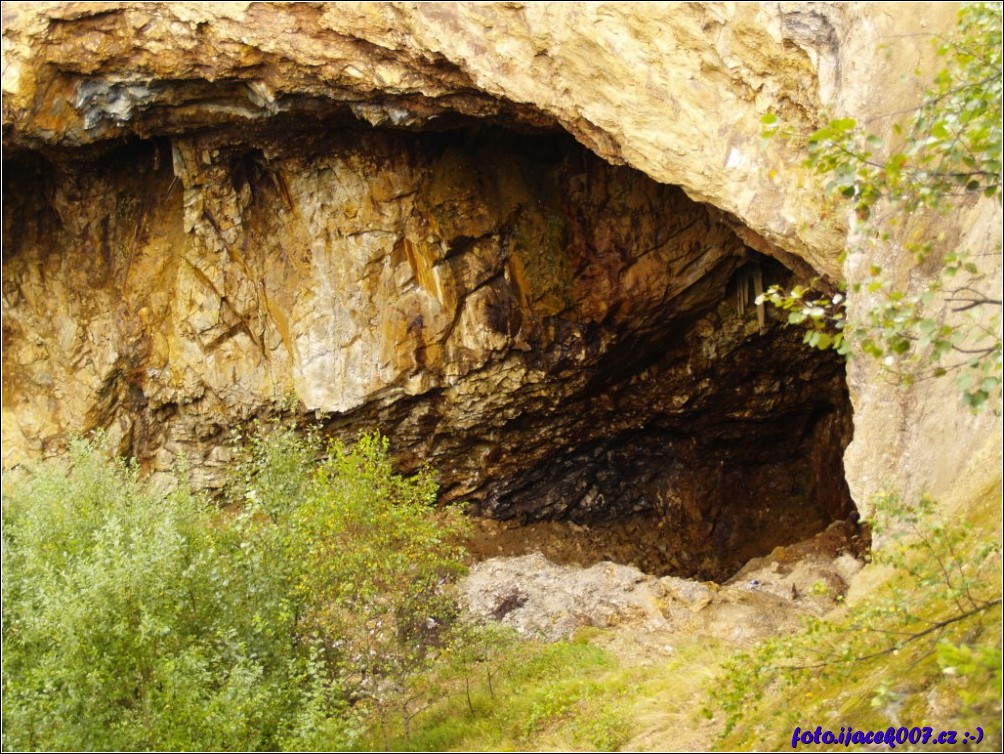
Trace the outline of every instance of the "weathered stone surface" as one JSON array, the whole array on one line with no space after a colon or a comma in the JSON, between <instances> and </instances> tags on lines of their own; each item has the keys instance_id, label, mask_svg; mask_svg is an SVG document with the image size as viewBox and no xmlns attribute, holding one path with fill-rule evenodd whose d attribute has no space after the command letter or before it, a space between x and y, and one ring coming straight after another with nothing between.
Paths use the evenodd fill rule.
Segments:
<instances>
[{"instance_id":1,"label":"weathered stone surface","mask_svg":"<svg viewBox=\"0 0 1004 754\"><path fill-rule=\"evenodd\" d=\"M954 8L929 4L892 18L873 4L701 3L652 7L624 4L5 3L3 40L4 236L3 464L57 451L69 434L100 426L155 471L186 455L204 483L214 484L229 461L224 439L235 423L280 410L292 394L334 434L374 425L393 435L405 467L427 460L443 470L446 498L471 498L497 516L597 519L649 510L713 549L739 548L744 531L771 514L814 529L849 511L840 460L851 433L841 363L799 350L799 338L734 302L759 270L768 283L788 273L752 250L767 253L797 272L839 275L844 219L818 197L791 151L759 148L759 116L770 110L809 127L827 106L869 119L913 104L918 87L902 86L900 75L932 66L912 35L951 27ZM949 489L961 460L999 449L1000 420L968 418L934 386L904 396L889 393L870 364L857 363L851 378L857 440L849 457L849 479L859 502L884 483L918 485L933 472L936 492ZM859 260L850 259L847 278L863 275ZM994 227L995 208L972 233Z\"/></svg>"},{"instance_id":2,"label":"weathered stone surface","mask_svg":"<svg viewBox=\"0 0 1004 754\"><path fill-rule=\"evenodd\" d=\"M446 499L470 499L495 516L599 521L639 511L656 511L676 534L674 550L695 542L689 570L718 574L742 564L751 527L769 550L775 536L807 535L850 509L838 466L850 432L841 363L801 349L798 333L758 325L754 305L743 305L736 293L758 269L763 280L784 279L785 269L750 252L717 213L626 167L611 167L563 136L522 136L495 130L421 135L361 129L325 134L288 124L284 140L270 132L196 135L114 149L97 163L24 154L8 161L9 180L45 186L44 192L17 192L9 202L7 346L5 448L8 463L61 446L71 431L100 427L155 472L187 457L204 483L217 484L228 464L228 431L243 420L279 409L290 391L333 432L349 435L370 425L389 433L405 466L429 461L442 472ZM701 555L722 552L701 566Z\"/></svg>"},{"instance_id":3,"label":"weathered stone surface","mask_svg":"<svg viewBox=\"0 0 1004 754\"><path fill-rule=\"evenodd\" d=\"M961 406L954 373L942 379L925 379L906 390L869 360L859 359L848 364L848 382L855 406L855 439L845 456L852 493L863 512L869 513L869 500L876 494L892 490L909 500L927 492L951 509L979 498L989 484L1001 485L1002 419L991 411L975 414ZM924 237L941 237L943 248L971 250L978 254L985 277L980 283L989 298L999 297L1002 289L1002 218L1000 205L993 201L973 201L951 217L917 218L908 231ZM869 244L867 253L852 254L846 265L849 281L867 281L871 264L893 272L904 291L919 292L930 278L931 266L918 268L894 246ZM863 295L852 301L848 316L866 318L872 300ZM951 321L956 304L944 306L938 315L942 321ZM967 357L948 359L947 364L964 363Z\"/></svg>"},{"instance_id":4,"label":"weathered stone surface","mask_svg":"<svg viewBox=\"0 0 1004 754\"><path fill-rule=\"evenodd\" d=\"M898 77L930 61L913 41L897 44L890 37L950 27L955 9L939 6L892 18L870 4L700 3L654 8L617 4L192 3L58 3L42 9L14 1L5 5L4 109L5 143L80 145L128 134L177 134L225 124L246 125L287 113L329 118L336 113L386 127L446 126L461 116L525 125L559 125L605 160L630 163L659 181L680 186L695 199L715 204L740 218L765 248L795 251L822 271L836 274L842 221L794 189L802 178L796 154L759 152L759 116L772 109L795 123L816 123L821 107L850 107L866 116L897 109L915 95ZM892 56L910 55L890 65L874 54L881 41ZM770 168L785 168L774 181L764 179Z\"/></svg>"},{"instance_id":5,"label":"weathered stone surface","mask_svg":"<svg viewBox=\"0 0 1004 754\"><path fill-rule=\"evenodd\" d=\"M781 548L750 564L724 586L670 576L657 578L632 567L604 561L585 569L555 564L538 552L517 557L493 558L476 564L460 584L461 603L476 617L501 621L522 633L552 640L566 638L582 627L634 629L658 633L668 642L685 637L711 637L743 645L770 635L794 629L805 615L822 615L836 607L862 563L847 552L846 525L835 524L826 531L788 551Z\"/></svg>"}]
</instances>

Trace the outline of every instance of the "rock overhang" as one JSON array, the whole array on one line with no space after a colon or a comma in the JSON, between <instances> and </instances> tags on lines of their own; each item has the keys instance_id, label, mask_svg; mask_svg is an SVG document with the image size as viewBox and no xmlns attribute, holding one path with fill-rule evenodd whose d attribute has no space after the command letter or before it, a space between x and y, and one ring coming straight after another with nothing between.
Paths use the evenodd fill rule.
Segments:
<instances>
[{"instance_id":1,"label":"rock overhang","mask_svg":"<svg viewBox=\"0 0 1004 754\"><path fill-rule=\"evenodd\" d=\"M820 522L848 513L840 460L852 425L839 359L799 354L798 334L766 329L732 303L741 268L760 265L781 281L789 273L753 251L766 252L803 277L814 271L833 273L840 224L789 189L798 176L766 182L772 158L757 152L758 115L766 106L808 123L836 84L820 79L842 38L840 10L827 6L809 20L782 9L774 20L760 10L695 7L688 14L647 18L608 5L578 9L591 30L546 25L538 10L516 4L438 8L382 4L321 7L109 3L97 8L67 4L6 24L4 131L6 153L42 153L50 163L43 216L64 225L61 247L82 247L101 259L82 263L95 290L83 320L108 307L78 375L101 400L47 396L61 429L30 452L57 447L68 426L107 426L154 470L195 449L210 484L227 461L219 443L226 424L269 412L291 388L334 434L375 423L402 438L398 456L407 468L426 458L442 465L446 498L474 500L493 515L589 521L674 506L683 523L723 546L753 518L719 519L723 499L812 498ZM674 260L654 225L672 229L682 216L702 226L702 242ZM83 165L106 163L134 173L123 193L112 176L81 178ZM81 200L98 208L94 218L64 221ZM82 344L80 320L51 341ZM54 187L58 177L91 186L76 194ZM44 37L43 51L25 58L20 43ZM339 305L338 285L353 280L360 286ZM758 469L727 480L721 468ZM591 48L597 65L589 72L580 53ZM22 436L38 437L29 417ZM370 295L391 305L366 307Z\"/></svg>"}]
</instances>

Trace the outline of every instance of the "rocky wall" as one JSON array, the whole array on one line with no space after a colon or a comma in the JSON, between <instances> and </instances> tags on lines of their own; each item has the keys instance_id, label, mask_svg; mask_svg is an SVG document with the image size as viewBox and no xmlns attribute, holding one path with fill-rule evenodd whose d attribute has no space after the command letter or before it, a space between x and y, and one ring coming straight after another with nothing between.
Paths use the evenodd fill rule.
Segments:
<instances>
[{"instance_id":1,"label":"rocky wall","mask_svg":"<svg viewBox=\"0 0 1004 754\"><path fill-rule=\"evenodd\" d=\"M342 437L372 426L390 435L404 469L428 462L441 471L445 500L465 499L495 517L593 522L653 511L704 549L739 547L750 526L809 534L852 508L838 466L851 429L841 361L803 349L797 333L759 319L752 288L791 273L746 247L723 215L629 168L610 166L559 132L530 134L475 126L438 133L410 133L350 126L335 120L153 140L46 157L27 151L8 161L5 230L5 463L55 452L75 433L99 428L155 474L184 458L204 486L222 484L230 457L230 433L252 419L295 408Z\"/></svg>"},{"instance_id":2,"label":"rocky wall","mask_svg":"<svg viewBox=\"0 0 1004 754\"><path fill-rule=\"evenodd\" d=\"M228 434L255 417L293 409L341 436L376 425L392 436L403 469L428 461L441 470L445 500L469 499L493 515L527 520L556 516L587 522L652 510L707 549L732 549L756 522L795 535L850 512L842 460L852 429L842 364L835 356L803 351L799 337L749 305L757 286L818 273L860 278L860 259L840 265L846 220L815 188L791 147L760 145L759 117L768 110L809 129L832 107L878 121L914 103L923 78L904 83L902 73L931 71L933 56L913 38L951 28L954 7L926 4L893 19L875 4L693 3L646 8L624 4L110 3L4 4L3 464L57 452L73 433L101 427L154 473L187 456L200 483L216 485L229 461ZM885 483L951 488L961 462L986 444L1000 420L925 409L945 396L922 386L908 396L889 392L875 366L858 361L851 382L855 438L848 475L859 502ZM932 430L947 428L944 453L930 455Z\"/></svg>"}]
</instances>

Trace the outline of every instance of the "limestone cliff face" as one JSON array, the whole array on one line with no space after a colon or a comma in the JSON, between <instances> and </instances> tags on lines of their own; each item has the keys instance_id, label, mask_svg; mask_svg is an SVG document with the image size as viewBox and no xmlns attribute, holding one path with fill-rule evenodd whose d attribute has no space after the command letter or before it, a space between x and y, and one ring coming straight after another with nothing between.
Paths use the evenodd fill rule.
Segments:
<instances>
[{"instance_id":1,"label":"limestone cliff face","mask_svg":"<svg viewBox=\"0 0 1004 754\"><path fill-rule=\"evenodd\" d=\"M651 509L710 551L736 546L751 529L813 530L850 509L840 461L852 430L840 361L802 350L799 337L748 306L755 287L815 271L837 276L844 233L840 216L807 191L794 154L759 151L759 116L770 109L811 125L824 107L855 106L864 114L891 111L916 93L887 87L900 73L928 63L922 55L884 63L859 57L892 23L869 5L687 3L651 8L619 4L478 4L64 3L43 7L4 5L3 464L57 451L72 433L100 427L155 472L186 456L203 482L214 485L228 462L227 433L242 422L295 405L338 435L375 425L391 435L405 468L428 460L442 470L446 499L470 498L495 516L592 520ZM918 30L950 27L951 9L924 7L905 22ZM860 407L879 394L868 366L851 381ZM988 428L962 417L959 437L974 439ZM860 434L879 435L861 410L853 419ZM899 439L908 444L923 436L911 427ZM871 485L851 469L851 488Z\"/></svg>"}]
</instances>

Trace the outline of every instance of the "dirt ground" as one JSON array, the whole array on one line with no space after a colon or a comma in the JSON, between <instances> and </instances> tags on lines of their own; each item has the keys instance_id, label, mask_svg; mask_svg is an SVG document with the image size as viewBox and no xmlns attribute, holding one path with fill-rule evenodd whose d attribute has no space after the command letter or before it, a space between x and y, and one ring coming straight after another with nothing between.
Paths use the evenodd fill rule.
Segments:
<instances>
[{"instance_id":1,"label":"dirt ground","mask_svg":"<svg viewBox=\"0 0 1004 754\"><path fill-rule=\"evenodd\" d=\"M606 649L618 659L611 682L626 675L639 683L625 712L637 731L623 750L708 751L723 730L723 718L708 719L702 712L709 684L715 684L722 662L766 637L796 631L806 615L821 616L838 607L864 562L858 558L867 545L867 536L850 522L835 522L816 535L796 543L776 547L764 556L752 558L728 579L717 582L642 572L647 568L665 568L670 560L656 545L664 540L663 528L642 518L612 526L587 528L567 523L520 524L479 521L471 543L479 558L461 584L462 600L473 614L501 621L523 634L551 641L578 636Z\"/></svg>"},{"instance_id":2,"label":"dirt ground","mask_svg":"<svg viewBox=\"0 0 1004 754\"><path fill-rule=\"evenodd\" d=\"M724 582L752 559L766 556L779 547L790 550L786 557L801 558L807 548L827 547L834 550L834 554L846 552L858 557L867 550L867 534L850 524L834 529L841 534L831 534L823 539L807 538L797 545L785 541L786 522L780 521L762 531L753 531L743 548L713 555L689 553L682 533L673 531L659 515L642 513L620 521L602 525L584 526L566 521L550 521L527 524L483 518L475 520L473 533L466 544L474 563L495 557L524 555L539 551L549 560L558 564L586 567L605 561L634 566L647 574L659 576L670 575ZM821 533L827 526L821 520L815 530Z\"/></svg>"}]
</instances>

